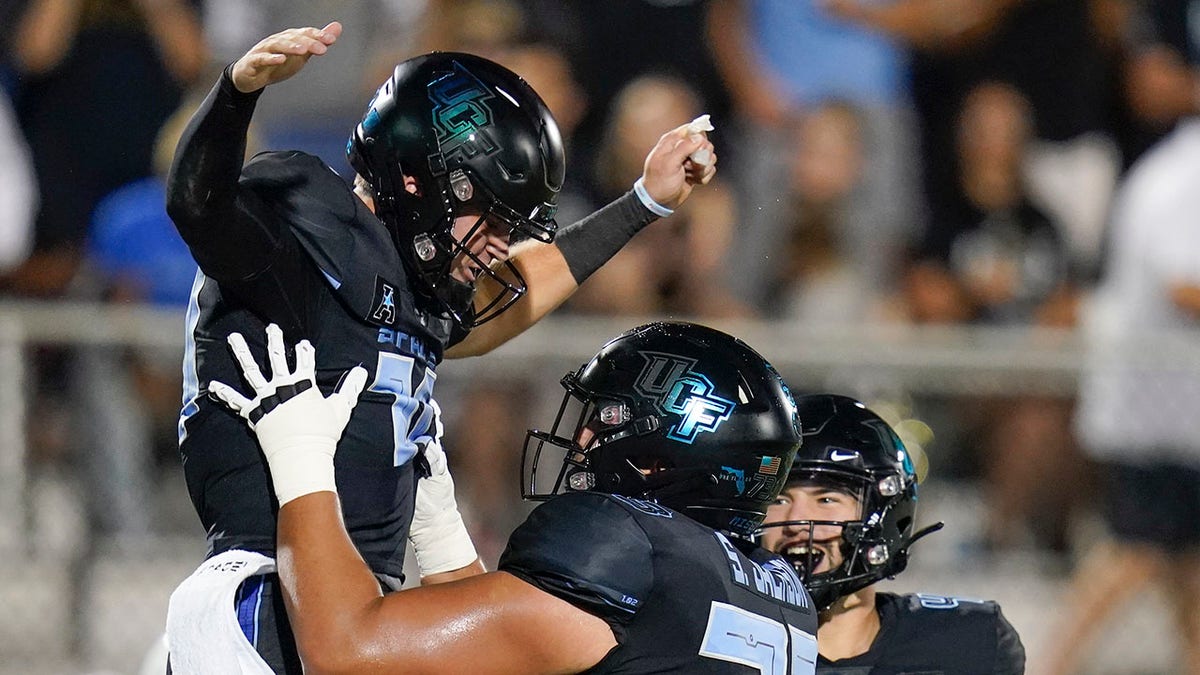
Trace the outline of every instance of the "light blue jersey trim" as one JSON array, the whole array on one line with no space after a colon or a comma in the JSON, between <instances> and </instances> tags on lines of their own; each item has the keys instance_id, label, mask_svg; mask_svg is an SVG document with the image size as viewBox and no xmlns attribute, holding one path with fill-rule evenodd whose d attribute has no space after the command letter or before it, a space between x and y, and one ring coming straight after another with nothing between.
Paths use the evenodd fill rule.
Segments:
<instances>
[{"instance_id":1,"label":"light blue jersey trim","mask_svg":"<svg viewBox=\"0 0 1200 675\"><path fill-rule=\"evenodd\" d=\"M185 318L185 350L182 367L183 375L183 386L182 407L177 430L180 445L186 439L187 433L185 422L199 411L198 401L199 393L199 377L197 369L195 332L199 321L199 295L206 278L201 271L197 270L191 291Z\"/></svg>"},{"instance_id":2,"label":"light blue jersey trim","mask_svg":"<svg viewBox=\"0 0 1200 675\"><path fill-rule=\"evenodd\" d=\"M335 290L339 289L342 283L327 272L323 268L320 271Z\"/></svg>"}]
</instances>

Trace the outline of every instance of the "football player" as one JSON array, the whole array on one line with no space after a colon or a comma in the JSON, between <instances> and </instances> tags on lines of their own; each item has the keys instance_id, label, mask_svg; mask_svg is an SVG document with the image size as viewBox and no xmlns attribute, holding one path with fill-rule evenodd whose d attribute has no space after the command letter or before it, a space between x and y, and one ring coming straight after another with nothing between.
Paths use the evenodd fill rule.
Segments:
<instances>
[{"instance_id":1,"label":"football player","mask_svg":"<svg viewBox=\"0 0 1200 675\"><path fill-rule=\"evenodd\" d=\"M992 675L1024 673L1024 646L996 603L922 594L900 595L877 591L872 584L904 571L912 542L941 528L941 522L915 533L918 479L912 458L893 428L860 402L843 396L821 394L799 397L796 402L803 425L803 444L791 468L786 487L768 511L767 522L761 529L760 544L786 557L797 570L819 609L817 673L918 672Z\"/></svg>"},{"instance_id":2,"label":"football player","mask_svg":"<svg viewBox=\"0 0 1200 675\"><path fill-rule=\"evenodd\" d=\"M436 366L445 358L481 354L510 339L557 306L641 228L675 208L716 171L711 142L685 125L664 135L648 155L642 176L627 194L583 220L559 229L553 217L566 166L559 131L549 110L524 80L489 60L465 54L432 53L400 63L375 95L347 143L348 158L356 172L353 189L317 158L300 152L266 152L243 164L247 128L263 88L299 73L309 59L333 49L343 27L335 21L325 26L284 30L261 41L225 70L189 125L179 145L168 183L168 211L199 265L187 318L184 403L179 424L180 447L189 494L209 536L210 568L246 571L274 552L276 522L268 477L252 435L238 419L205 396L210 380L237 381L238 369L224 342L232 332L248 336L238 349L264 353L263 326L276 323L290 343L311 337L319 347L317 385L329 392L342 372L363 363L369 381L337 457L341 506L354 543L384 588L399 589L406 539L411 537L421 576L427 583L482 570L457 511L448 473L417 481L430 470L423 450L438 441L438 407L433 397ZM249 573L233 593L241 629L275 672L300 673L274 575ZM197 637L206 596L224 613L223 590L193 589L195 598L176 592L168 625ZM688 158L697 150L709 151L702 165ZM191 644L190 637L178 636L171 649Z\"/></svg>"},{"instance_id":3,"label":"football player","mask_svg":"<svg viewBox=\"0 0 1200 675\"><path fill-rule=\"evenodd\" d=\"M263 377L252 357L239 351L239 361L256 395L250 400L220 382L212 384L213 393L250 422L268 462L280 503L278 562L283 595L307 673L728 673L801 674L814 672L816 613L793 568L785 561L748 541L781 488L801 438L794 400L777 372L751 348L727 334L695 324L658 323L641 326L612 339L588 363L563 378L564 402L550 432L530 431L526 441L524 494L545 501L513 532L496 572L385 595L347 533L333 473L335 447L367 376L357 367L328 399L313 385L313 347L304 341L297 346L294 372L285 359L281 332L269 333L272 378ZM561 462L551 462L551 488L538 487L549 453Z\"/></svg>"}]
</instances>

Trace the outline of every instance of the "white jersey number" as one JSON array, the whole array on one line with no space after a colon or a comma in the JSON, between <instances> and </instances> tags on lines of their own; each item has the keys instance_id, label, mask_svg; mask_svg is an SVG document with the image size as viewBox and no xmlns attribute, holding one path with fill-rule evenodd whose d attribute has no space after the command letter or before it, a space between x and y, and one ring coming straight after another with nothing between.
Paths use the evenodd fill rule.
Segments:
<instances>
[{"instance_id":1,"label":"white jersey number","mask_svg":"<svg viewBox=\"0 0 1200 675\"><path fill-rule=\"evenodd\" d=\"M814 636L778 621L753 613L732 605L713 601L706 630L699 653L702 656L755 668L763 675L809 675L814 673L817 656L817 643Z\"/></svg>"},{"instance_id":2,"label":"white jersey number","mask_svg":"<svg viewBox=\"0 0 1200 675\"><path fill-rule=\"evenodd\" d=\"M438 408L431 396L437 375L428 367L419 383L413 383L414 359L408 356L385 352L379 352L375 379L368 391L393 395L392 414L394 445L394 466L401 466L412 458L419 447L427 443L439 441Z\"/></svg>"}]
</instances>

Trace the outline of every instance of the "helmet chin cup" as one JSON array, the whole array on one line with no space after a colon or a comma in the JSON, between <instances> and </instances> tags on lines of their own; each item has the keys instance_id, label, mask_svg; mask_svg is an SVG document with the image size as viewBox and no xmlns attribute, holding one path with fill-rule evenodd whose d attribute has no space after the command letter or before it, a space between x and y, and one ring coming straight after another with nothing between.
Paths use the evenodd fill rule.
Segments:
<instances>
[{"instance_id":1,"label":"helmet chin cup","mask_svg":"<svg viewBox=\"0 0 1200 675\"><path fill-rule=\"evenodd\" d=\"M416 257L423 262L429 262L433 260L437 254L437 249L431 237L424 233L417 236L413 239L413 247Z\"/></svg>"}]
</instances>

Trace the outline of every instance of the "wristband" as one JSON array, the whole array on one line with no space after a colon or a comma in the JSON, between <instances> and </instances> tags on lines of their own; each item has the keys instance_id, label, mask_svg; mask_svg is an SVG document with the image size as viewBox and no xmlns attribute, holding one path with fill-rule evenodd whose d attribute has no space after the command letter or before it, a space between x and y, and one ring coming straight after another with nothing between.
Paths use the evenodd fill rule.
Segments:
<instances>
[{"instance_id":1,"label":"wristband","mask_svg":"<svg viewBox=\"0 0 1200 675\"><path fill-rule=\"evenodd\" d=\"M648 210L661 217L666 217L674 214L673 210L656 202L648 193L644 185L644 178L640 177L634 182L633 190L641 202Z\"/></svg>"}]
</instances>

